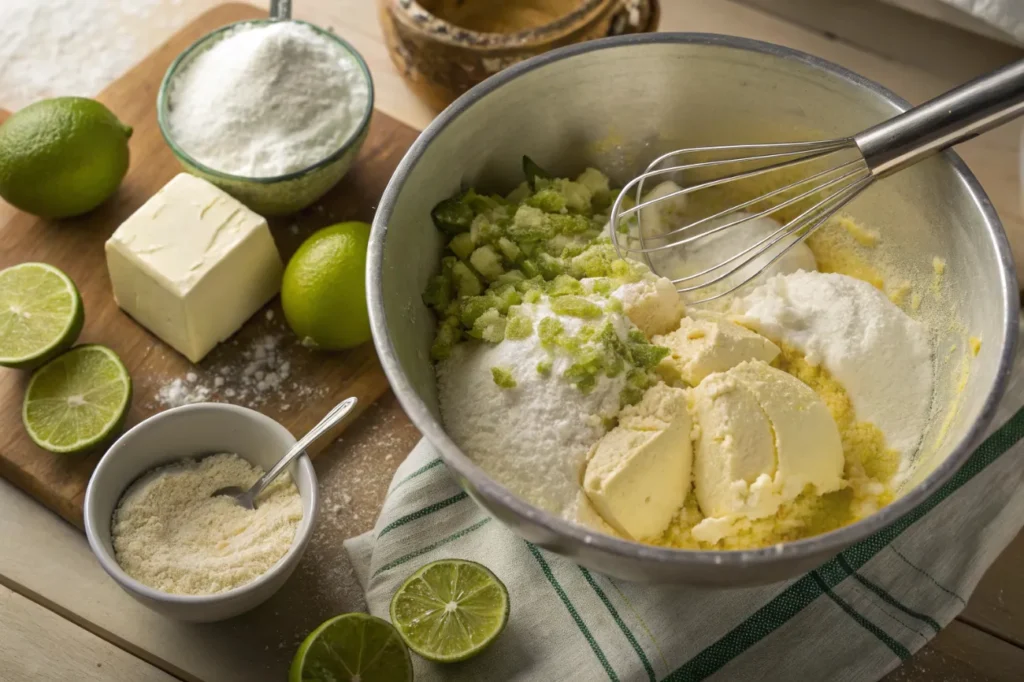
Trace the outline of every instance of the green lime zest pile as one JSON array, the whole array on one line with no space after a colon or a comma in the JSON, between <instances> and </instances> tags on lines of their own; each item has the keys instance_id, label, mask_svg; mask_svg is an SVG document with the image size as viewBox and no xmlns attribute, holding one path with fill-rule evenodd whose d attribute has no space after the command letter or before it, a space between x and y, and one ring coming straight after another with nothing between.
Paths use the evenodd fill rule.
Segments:
<instances>
[{"instance_id":1,"label":"green lime zest pile","mask_svg":"<svg viewBox=\"0 0 1024 682\"><path fill-rule=\"evenodd\" d=\"M621 313L622 302L610 294L622 284L640 281L649 272L643 265L620 258L604 232L608 219L608 212L617 194L604 174L590 167L574 179L553 177L527 157L523 160L525 181L507 195L483 194L471 188L439 203L431 213L436 227L449 237L438 274L432 277L423 295L424 302L434 310L440 320L430 354L436 362L448 358L456 344L470 339L489 343L526 339L537 333L544 348L569 350L574 363L562 374L584 392L592 389L601 374L612 377L626 371L642 377L667 351L635 339L619 340L611 326L606 333L600 321L609 313ZM585 327L575 336L567 334L556 317L532 318L520 306L539 302L545 296L553 314L585 320ZM493 368L495 383L507 389L515 382L502 368ZM552 362L541 362L536 371L546 376L552 372ZM635 388L624 392L623 401L634 402Z\"/></svg>"}]
</instances>

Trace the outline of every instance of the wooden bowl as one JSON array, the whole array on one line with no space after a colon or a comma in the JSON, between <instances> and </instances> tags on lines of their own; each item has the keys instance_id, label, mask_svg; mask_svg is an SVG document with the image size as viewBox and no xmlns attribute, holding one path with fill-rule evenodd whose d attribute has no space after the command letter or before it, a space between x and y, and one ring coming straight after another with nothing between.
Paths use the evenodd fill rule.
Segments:
<instances>
[{"instance_id":1,"label":"wooden bowl","mask_svg":"<svg viewBox=\"0 0 1024 682\"><path fill-rule=\"evenodd\" d=\"M378 0L379 16L391 58L405 78L430 105L439 110L479 82L515 63L556 48L610 35L656 31L661 10L656 0Z\"/></svg>"}]
</instances>

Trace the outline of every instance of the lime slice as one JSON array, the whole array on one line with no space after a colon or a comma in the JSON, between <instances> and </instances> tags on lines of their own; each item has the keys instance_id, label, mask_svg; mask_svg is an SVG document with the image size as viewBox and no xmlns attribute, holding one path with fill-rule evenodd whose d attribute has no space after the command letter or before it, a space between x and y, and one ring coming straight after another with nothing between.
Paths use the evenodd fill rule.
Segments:
<instances>
[{"instance_id":1,"label":"lime slice","mask_svg":"<svg viewBox=\"0 0 1024 682\"><path fill-rule=\"evenodd\" d=\"M29 382L23 402L22 417L26 430L34 442L44 449L59 453L72 453L84 451L102 442L122 424L130 405L132 385L128 371L115 353L109 349L98 345L84 345L75 348L51 361L34 372Z\"/></svg>"},{"instance_id":2,"label":"lime slice","mask_svg":"<svg viewBox=\"0 0 1024 682\"><path fill-rule=\"evenodd\" d=\"M362 613L349 613L330 619L311 632L300 646L292 662L288 682L407 682L413 680L413 671L409 652L393 626L381 619Z\"/></svg>"},{"instance_id":3,"label":"lime slice","mask_svg":"<svg viewBox=\"0 0 1024 682\"><path fill-rule=\"evenodd\" d=\"M411 649L426 659L439 662L461 661L474 656L490 644L505 627L509 613L509 599L506 587L489 569L475 562L456 560L442 560L426 565L407 579L393 596L390 607L391 620Z\"/></svg>"},{"instance_id":4,"label":"lime slice","mask_svg":"<svg viewBox=\"0 0 1024 682\"><path fill-rule=\"evenodd\" d=\"M58 269L44 263L24 263L0 271L0 366L29 369L37 367L72 346L80 333L84 322L83 306L78 290L70 278Z\"/></svg>"}]
</instances>

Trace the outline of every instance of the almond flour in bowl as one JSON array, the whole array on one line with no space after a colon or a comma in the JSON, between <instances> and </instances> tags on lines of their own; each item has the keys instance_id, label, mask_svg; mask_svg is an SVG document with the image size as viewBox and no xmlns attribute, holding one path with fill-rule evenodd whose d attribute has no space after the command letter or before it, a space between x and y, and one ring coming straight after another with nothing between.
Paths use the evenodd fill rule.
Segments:
<instances>
[{"instance_id":1,"label":"almond flour in bowl","mask_svg":"<svg viewBox=\"0 0 1024 682\"><path fill-rule=\"evenodd\" d=\"M222 453L198 459L187 459L150 471L131 485L120 500L114 514L111 532L116 561L127 574L143 584L170 594L205 595L221 593L249 583L265 573L290 550L302 517L302 502L297 487L287 473L281 475L258 497L256 510L245 509L228 497L210 497L214 491L227 486L250 487L264 471L235 454Z\"/></svg>"}]
</instances>

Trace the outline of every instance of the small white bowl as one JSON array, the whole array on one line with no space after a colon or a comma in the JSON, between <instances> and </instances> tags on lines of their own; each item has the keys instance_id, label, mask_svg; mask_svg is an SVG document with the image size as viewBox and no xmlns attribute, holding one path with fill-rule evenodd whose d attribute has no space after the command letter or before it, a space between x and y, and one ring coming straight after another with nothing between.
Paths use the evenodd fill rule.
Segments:
<instances>
[{"instance_id":1,"label":"small white bowl","mask_svg":"<svg viewBox=\"0 0 1024 682\"><path fill-rule=\"evenodd\" d=\"M147 586L125 574L115 559L111 536L113 513L123 493L140 476L156 467L184 458L219 452L235 453L268 471L297 441L285 427L259 412L233 405L214 403L197 403L165 411L142 422L123 435L104 455L90 479L84 502L84 521L90 547L106 572L130 595L153 610L175 619L196 622L209 622L227 619L254 608L274 594L294 571L312 535L318 507L317 479L310 459L304 454L289 469L302 498L303 515L291 547L283 557L259 578L237 588L217 594L196 596L170 594Z\"/></svg>"}]
</instances>

